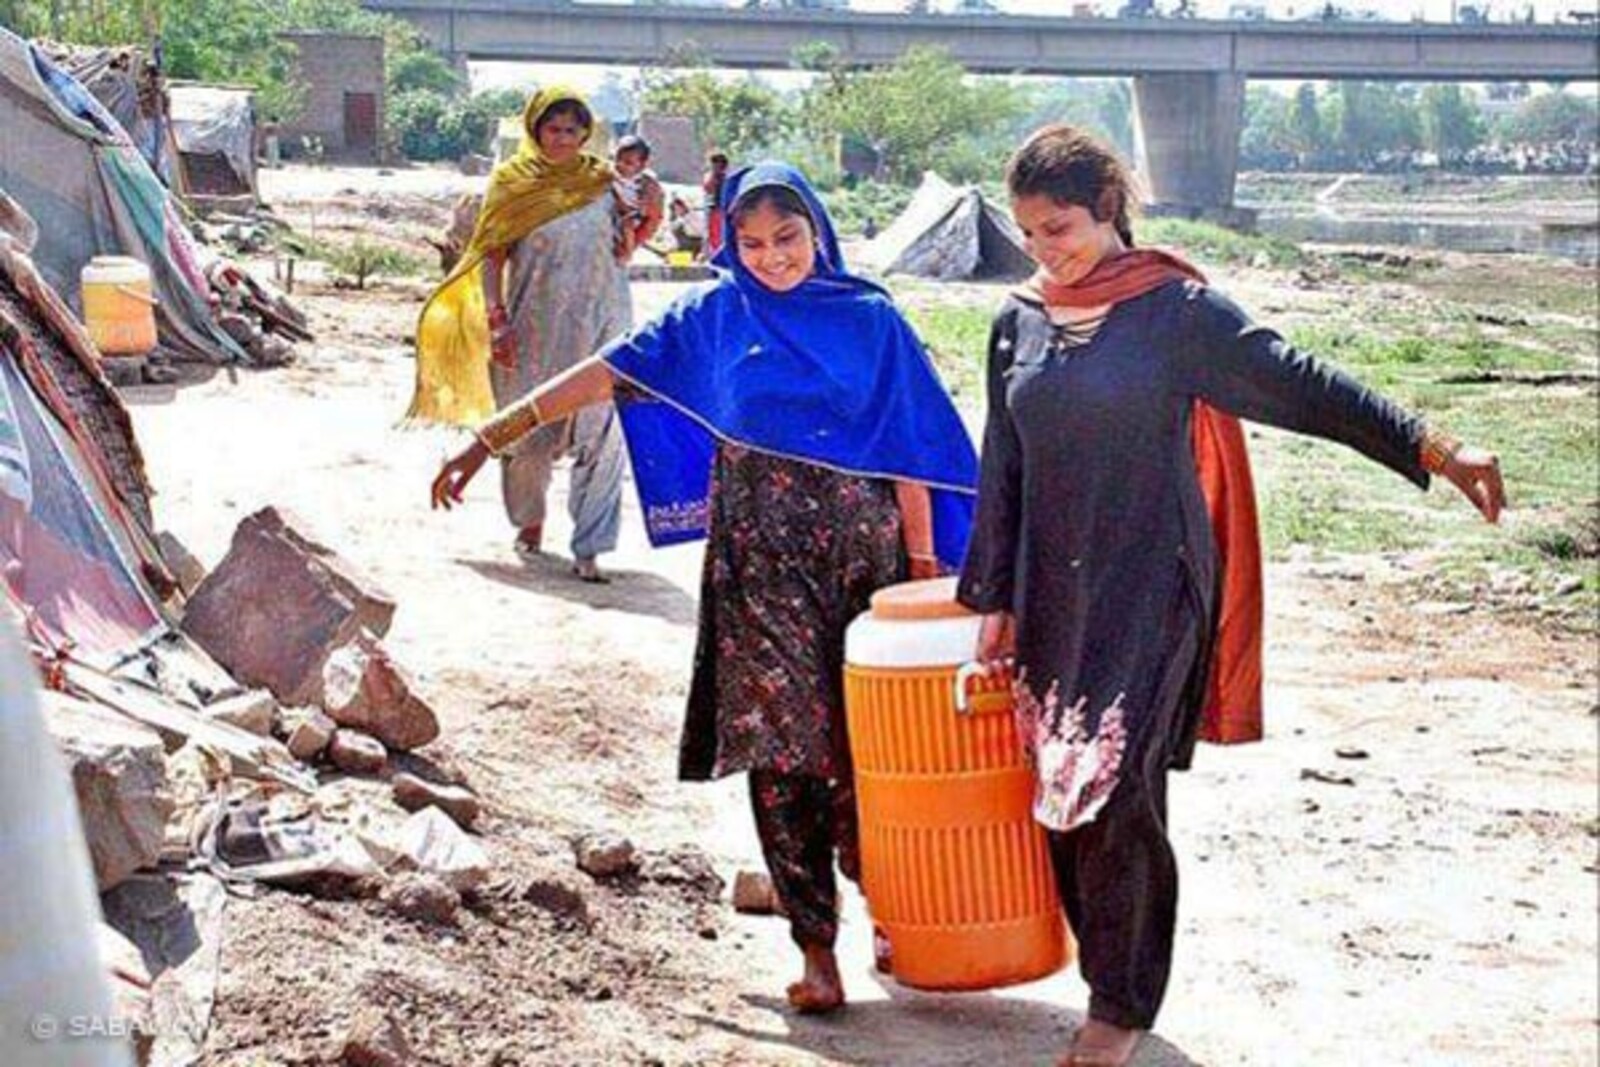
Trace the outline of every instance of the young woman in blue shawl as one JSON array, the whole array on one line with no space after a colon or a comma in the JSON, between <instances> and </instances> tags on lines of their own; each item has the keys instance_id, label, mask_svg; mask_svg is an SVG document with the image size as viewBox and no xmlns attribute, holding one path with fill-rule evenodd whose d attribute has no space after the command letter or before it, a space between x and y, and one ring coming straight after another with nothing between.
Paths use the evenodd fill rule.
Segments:
<instances>
[{"instance_id":1,"label":"young woman in blue shawl","mask_svg":"<svg viewBox=\"0 0 1600 1067\"><path fill-rule=\"evenodd\" d=\"M449 509L485 461L537 426L617 395L651 542L663 544L707 536L693 680L680 756L680 777L694 781L749 771L753 810L767 865L805 962L804 976L788 988L789 1001L802 1012L829 1011L845 1001L834 953L838 898L833 866L859 877L853 782L842 704L844 629L882 585L959 567L970 526L977 466L974 450L919 341L881 288L845 271L830 219L801 174L784 164L768 163L734 173L725 184L721 203L733 236L717 257L718 278L684 296L659 318L540 387L478 429L476 442L446 463L432 485L432 505Z\"/></svg>"}]
</instances>

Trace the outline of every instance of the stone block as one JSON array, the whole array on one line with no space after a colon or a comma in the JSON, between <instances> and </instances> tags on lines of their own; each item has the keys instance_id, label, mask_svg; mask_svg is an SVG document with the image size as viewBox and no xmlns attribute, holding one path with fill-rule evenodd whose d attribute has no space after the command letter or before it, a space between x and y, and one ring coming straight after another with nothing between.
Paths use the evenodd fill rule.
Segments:
<instances>
[{"instance_id":1,"label":"stone block","mask_svg":"<svg viewBox=\"0 0 1600 1067\"><path fill-rule=\"evenodd\" d=\"M236 529L228 555L198 586L185 609L184 630L243 684L266 687L285 703L317 703L320 699L321 669L330 651L350 641L364 629L381 637L392 621L395 602L349 563L305 532L304 524L270 506L244 519Z\"/></svg>"},{"instance_id":2,"label":"stone block","mask_svg":"<svg viewBox=\"0 0 1600 1067\"><path fill-rule=\"evenodd\" d=\"M294 757L304 762L312 762L322 755L332 740L338 724L319 710L312 708L301 708L285 715L287 729L287 747Z\"/></svg>"},{"instance_id":3,"label":"stone block","mask_svg":"<svg viewBox=\"0 0 1600 1067\"><path fill-rule=\"evenodd\" d=\"M348 773L372 776L380 775L387 764L387 752L382 743L370 735L354 730L342 728L335 730L327 749L329 761L336 767Z\"/></svg>"},{"instance_id":4,"label":"stone block","mask_svg":"<svg viewBox=\"0 0 1600 1067\"><path fill-rule=\"evenodd\" d=\"M359 633L349 642L331 652L321 670L321 704L329 716L340 725L366 731L396 750L408 751L434 741L440 732L436 714L415 692L412 677L392 659L379 641L370 634Z\"/></svg>"},{"instance_id":5,"label":"stone block","mask_svg":"<svg viewBox=\"0 0 1600 1067\"><path fill-rule=\"evenodd\" d=\"M204 707L201 712L207 718L224 722L260 736L268 737L272 736L279 710L277 701L269 690L254 689L226 697Z\"/></svg>"},{"instance_id":6,"label":"stone block","mask_svg":"<svg viewBox=\"0 0 1600 1067\"><path fill-rule=\"evenodd\" d=\"M394 801L403 809L413 812L432 806L441 809L463 828L471 828L481 812L481 803L476 795L465 788L431 782L411 773L399 773L392 780Z\"/></svg>"},{"instance_id":7,"label":"stone block","mask_svg":"<svg viewBox=\"0 0 1600 1067\"><path fill-rule=\"evenodd\" d=\"M161 855L165 826L174 806L166 786L164 745L158 733L109 710L48 690L41 694L47 727L68 765L98 888L103 893L142 868L155 866Z\"/></svg>"}]
</instances>

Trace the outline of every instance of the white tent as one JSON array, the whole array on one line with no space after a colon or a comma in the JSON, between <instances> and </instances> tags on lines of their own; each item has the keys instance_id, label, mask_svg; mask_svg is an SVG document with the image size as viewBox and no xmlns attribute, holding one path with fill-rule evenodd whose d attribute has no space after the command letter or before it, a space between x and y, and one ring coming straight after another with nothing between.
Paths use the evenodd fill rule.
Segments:
<instances>
[{"instance_id":1,"label":"white tent","mask_svg":"<svg viewBox=\"0 0 1600 1067\"><path fill-rule=\"evenodd\" d=\"M866 247L861 260L869 267L882 274L899 273L942 280L1025 277L1033 266L1022 247L1022 238L1007 214L989 202L975 186L953 186L929 171L905 210Z\"/></svg>"}]
</instances>

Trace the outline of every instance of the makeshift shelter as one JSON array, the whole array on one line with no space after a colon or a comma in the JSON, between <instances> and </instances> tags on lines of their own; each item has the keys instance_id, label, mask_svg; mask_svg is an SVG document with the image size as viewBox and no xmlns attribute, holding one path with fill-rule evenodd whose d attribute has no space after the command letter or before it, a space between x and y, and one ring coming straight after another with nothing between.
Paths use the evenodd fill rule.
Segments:
<instances>
[{"instance_id":1,"label":"makeshift shelter","mask_svg":"<svg viewBox=\"0 0 1600 1067\"><path fill-rule=\"evenodd\" d=\"M36 646L106 670L121 664L170 631L156 586L172 587L152 533L148 485L127 412L98 367L98 356L82 326L40 274L27 254L38 231L14 202L0 194L0 576L0 583Z\"/></svg>"},{"instance_id":2,"label":"makeshift shelter","mask_svg":"<svg viewBox=\"0 0 1600 1067\"><path fill-rule=\"evenodd\" d=\"M140 49L133 46L101 48L40 42L40 46L52 61L89 91L106 109L129 136L155 172L171 186L176 149L171 138L167 99L159 67Z\"/></svg>"},{"instance_id":3,"label":"makeshift shelter","mask_svg":"<svg viewBox=\"0 0 1600 1067\"><path fill-rule=\"evenodd\" d=\"M190 197L256 196L255 130L256 122L251 90L201 85L175 84L170 86L171 120L184 177L183 187Z\"/></svg>"},{"instance_id":4,"label":"makeshift shelter","mask_svg":"<svg viewBox=\"0 0 1600 1067\"><path fill-rule=\"evenodd\" d=\"M975 186L953 186L929 171L904 211L865 248L860 261L881 274L899 273L944 280L1024 277L1034 267L1023 249L1021 236L1006 213L992 205Z\"/></svg>"},{"instance_id":5,"label":"makeshift shelter","mask_svg":"<svg viewBox=\"0 0 1600 1067\"><path fill-rule=\"evenodd\" d=\"M81 313L80 271L97 254L131 255L150 266L161 346L177 357L205 361L248 360L244 353L213 321L207 301L208 286L195 251L171 196L117 122L91 94L28 42L0 27L0 184L37 223L45 239L35 251L35 261L46 282Z\"/></svg>"}]
</instances>

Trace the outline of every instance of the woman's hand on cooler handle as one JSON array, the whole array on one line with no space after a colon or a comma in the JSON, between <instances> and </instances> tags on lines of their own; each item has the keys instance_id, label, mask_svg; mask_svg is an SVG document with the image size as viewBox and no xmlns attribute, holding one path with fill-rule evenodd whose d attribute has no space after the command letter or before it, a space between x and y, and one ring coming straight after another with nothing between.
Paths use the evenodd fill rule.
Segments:
<instances>
[{"instance_id":1,"label":"woman's hand on cooler handle","mask_svg":"<svg viewBox=\"0 0 1600 1067\"><path fill-rule=\"evenodd\" d=\"M993 612L982 616L974 660L983 667L985 677L994 670L1008 667L1015 655L1015 619L1011 612Z\"/></svg>"}]
</instances>

